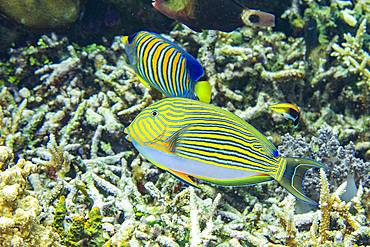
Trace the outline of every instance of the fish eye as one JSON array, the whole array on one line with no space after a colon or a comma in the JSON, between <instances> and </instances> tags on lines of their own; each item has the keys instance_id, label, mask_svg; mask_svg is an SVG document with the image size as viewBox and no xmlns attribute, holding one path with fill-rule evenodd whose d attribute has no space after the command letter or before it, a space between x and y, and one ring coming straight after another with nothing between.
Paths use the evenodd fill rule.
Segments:
<instances>
[{"instance_id":1,"label":"fish eye","mask_svg":"<svg viewBox=\"0 0 370 247\"><path fill-rule=\"evenodd\" d=\"M153 110L151 113L151 116L154 117L158 116L159 114L157 110Z\"/></svg>"},{"instance_id":2,"label":"fish eye","mask_svg":"<svg viewBox=\"0 0 370 247\"><path fill-rule=\"evenodd\" d=\"M260 21L260 17L257 15L250 15L249 17L249 21L252 23L259 23Z\"/></svg>"}]
</instances>

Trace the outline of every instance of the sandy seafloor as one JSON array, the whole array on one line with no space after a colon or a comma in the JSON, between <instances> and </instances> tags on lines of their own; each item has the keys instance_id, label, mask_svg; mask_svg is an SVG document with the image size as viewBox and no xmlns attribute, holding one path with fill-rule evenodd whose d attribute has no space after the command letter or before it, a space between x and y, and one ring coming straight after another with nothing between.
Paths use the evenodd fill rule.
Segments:
<instances>
[{"instance_id":1,"label":"sandy seafloor","mask_svg":"<svg viewBox=\"0 0 370 247\"><path fill-rule=\"evenodd\" d=\"M211 31L196 32L165 17L145 1L66 1L57 8L53 5L28 1L26 10L17 2L0 1L0 246L315 246L370 246L370 240L370 131L370 35L370 0L350 1L293 1L246 3L242 4L276 14L275 28L241 27L230 33ZM141 30L155 31L178 44L199 60L206 72L200 80L208 80L212 86L212 104L234 113L260 130L278 149L281 156L312 158L328 166L325 170L314 169L307 172L303 185L306 194L320 205L310 205L298 201L275 181L246 187L219 187L195 179L201 190L191 188L149 162L136 151L123 132L142 109L164 97L159 91L148 89L138 81L126 63L122 37ZM279 102L291 102L300 109L301 114L298 126L267 107Z\"/></svg>"}]
</instances>

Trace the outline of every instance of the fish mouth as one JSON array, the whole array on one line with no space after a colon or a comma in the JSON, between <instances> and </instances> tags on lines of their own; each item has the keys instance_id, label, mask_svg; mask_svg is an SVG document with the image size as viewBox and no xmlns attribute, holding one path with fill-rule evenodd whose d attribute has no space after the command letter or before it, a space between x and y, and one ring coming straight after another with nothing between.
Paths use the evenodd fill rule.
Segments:
<instances>
[{"instance_id":1,"label":"fish mouth","mask_svg":"<svg viewBox=\"0 0 370 247\"><path fill-rule=\"evenodd\" d=\"M139 142L143 143L147 143L160 141L160 140L165 133L165 131L163 131L161 135L159 135L155 138L151 140L147 141L144 141L140 140ZM126 133L125 139L131 142L133 141L133 139L130 135L128 129L128 128L127 126L124 130L125 135Z\"/></svg>"},{"instance_id":2,"label":"fish mouth","mask_svg":"<svg viewBox=\"0 0 370 247\"><path fill-rule=\"evenodd\" d=\"M128 132L128 128L126 127L124 130L124 132L126 135L125 139L131 142L132 142L132 138L130 136Z\"/></svg>"}]
</instances>

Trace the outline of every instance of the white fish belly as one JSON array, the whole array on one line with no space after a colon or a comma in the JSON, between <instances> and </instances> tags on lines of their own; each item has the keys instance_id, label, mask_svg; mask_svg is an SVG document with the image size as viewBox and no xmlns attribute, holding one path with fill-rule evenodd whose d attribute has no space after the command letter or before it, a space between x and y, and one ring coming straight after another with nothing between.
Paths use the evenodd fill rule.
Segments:
<instances>
[{"instance_id":1,"label":"white fish belly","mask_svg":"<svg viewBox=\"0 0 370 247\"><path fill-rule=\"evenodd\" d=\"M168 154L153 148L140 145L140 144L133 140L132 142L136 149L155 165L159 165L170 169L182 173L199 177L203 177L213 179L223 180L238 179L250 177L261 173L251 171L247 171L234 168L227 168L205 163L195 160L188 159L178 156L175 154Z\"/></svg>"}]
</instances>

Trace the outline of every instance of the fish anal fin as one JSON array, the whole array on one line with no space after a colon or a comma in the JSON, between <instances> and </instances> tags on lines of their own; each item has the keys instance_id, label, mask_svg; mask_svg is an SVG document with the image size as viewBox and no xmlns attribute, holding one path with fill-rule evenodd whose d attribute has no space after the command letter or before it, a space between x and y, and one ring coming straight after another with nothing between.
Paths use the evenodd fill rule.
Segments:
<instances>
[{"instance_id":1,"label":"fish anal fin","mask_svg":"<svg viewBox=\"0 0 370 247\"><path fill-rule=\"evenodd\" d=\"M324 165L316 161L310 159L302 158L286 158L287 162L286 163L286 167L284 173L281 178L278 182L293 195L298 199L304 202L311 204L318 205L318 203L307 197L303 191L303 181L305 176L308 169L313 168L329 168Z\"/></svg>"},{"instance_id":2,"label":"fish anal fin","mask_svg":"<svg viewBox=\"0 0 370 247\"><path fill-rule=\"evenodd\" d=\"M167 168L166 171L170 173L170 174L174 176L184 183L186 184L194 187L200 189L200 187L195 184L194 181L191 180L186 174L172 170Z\"/></svg>"},{"instance_id":3,"label":"fish anal fin","mask_svg":"<svg viewBox=\"0 0 370 247\"><path fill-rule=\"evenodd\" d=\"M265 174L260 174L252 176L246 178L222 180L193 176L199 179L204 181L222 186L248 186L270 181L274 180L272 179L274 178L269 175Z\"/></svg>"}]
</instances>

